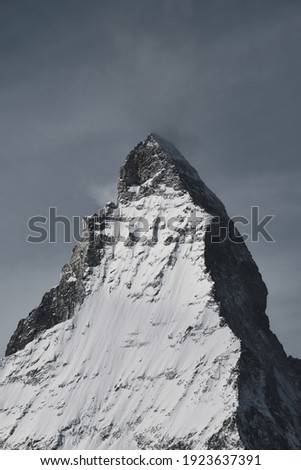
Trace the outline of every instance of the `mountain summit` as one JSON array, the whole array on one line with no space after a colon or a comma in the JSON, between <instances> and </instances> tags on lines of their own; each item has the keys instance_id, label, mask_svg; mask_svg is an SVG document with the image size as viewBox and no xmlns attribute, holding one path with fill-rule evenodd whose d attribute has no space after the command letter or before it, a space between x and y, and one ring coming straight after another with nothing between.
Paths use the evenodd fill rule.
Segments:
<instances>
[{"instance_id":1,"label":"mountain summit","mask_svg":"<svg viewBox=\"0 0 301 470\"><path fill-rule=\"evenodd\" d=\"M200 178L197 173L173 145L153 133L130 152L120 171L117 203L110 202L96 215L85 217L86 227L81 240L73 250L70 262L63 267L59 284L45 294L39 306L20 322L8 345L1 367L0 429L1 449L299 449L301 445L301 361L287 357L276 336L271 332L266 311L267 289L247 247L230 220L222 203Z\"/></svg>"},{"instance_id":2,"label":"mountain summit","mask_svg":"<svg viewBox=\"0 0 301 470\"><path fill-rule=\"evenodd\" d=\"M172 144L155 134L150 134L146 140L138 144L128 155L125 162L121 168L118 189L118 199L120 203L125 203L153 194L162 194L162 185L170 187L177 191L181 191L189 193L193 200L204 209L219 216L226 216L225 208L221 202L216 196L203 182L196 171ZM139 188L139 192L134 191L133 187Z\"/></svg>"}]
</instances>

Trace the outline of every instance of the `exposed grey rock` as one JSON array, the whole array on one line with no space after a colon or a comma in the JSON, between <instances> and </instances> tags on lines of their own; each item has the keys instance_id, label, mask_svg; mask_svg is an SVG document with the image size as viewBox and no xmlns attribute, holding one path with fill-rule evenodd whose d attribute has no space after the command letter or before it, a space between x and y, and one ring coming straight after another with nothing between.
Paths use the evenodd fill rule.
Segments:
<instances>
[{"instance_id":1,"label":"exposed grey rock","mask_svg":"<svg viewBox=\"0 0 301 470\"><path fill-rule=\"evenodd\" d=\"M96 216L86 217L86 229L83 234L82 241L74 247L70 262L65 265L62 269L60 281L58 285L52 288L49 292L45 293L39 306L32 311L27 318L20 320L17 327L8 344L6 350L6 357L23 348L41 333L57 324L66 320L72 317L76 307L82 303L86 295L85 288L85 284L89 276L90 268L99 264L102 255L103 241L101 235L94 231L96 222L101 223L103 217Z\"/></svg>"},{"instance_id":2,"label":"exposed grey rock","mask_svg":"<svg viewBox=\"0 0 301 470\"><path fill-rule=\"evenodd\" d=\"M195 203L201 207L207 212L214 215L221 215L225 218L227 217L225 209L222 203L200 178L196 171L172 144L155 134L150 134L146 140L140 143L130 152L121 168L118 186L118 201L124 203L129 203L134 200L138 200L148 195L162 192L161 185L171 187L177 190L190 193ZM140 190L138 196L131 188L136 186L140 186Z\"/></svg>"}]
</instances>

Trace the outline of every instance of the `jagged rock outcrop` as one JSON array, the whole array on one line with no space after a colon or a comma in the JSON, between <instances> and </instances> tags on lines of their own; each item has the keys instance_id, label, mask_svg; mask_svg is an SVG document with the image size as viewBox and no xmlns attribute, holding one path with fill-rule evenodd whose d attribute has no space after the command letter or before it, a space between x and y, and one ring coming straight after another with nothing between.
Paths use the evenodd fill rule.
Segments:
<instances>
[{"instance_id":1,"label":"jagged rock outcrop","mask_svg":"<svg viewBox=\"0 0 301 470\"><path fill-rule=\"evenodd\" d=\"M104 250L104 243L109 241L105 235L105 218L112 213L117 206L113 203L108 203L104 208L99 215L95 214L85 218L85 228L81 242L74 247L70 261L63 266L59 284L51 289L50 291L45 293L39 306L35 309L24 319L20 321L6 348L6 357L23 348L36 337L44 331L70 318L74 315L75 309L80 306L88 293L87 286L87 282L94 267L100 263Z\"/></svg>"},{"instance_id":2,"label":"jagged rock outcrop","mask_svg":"<svg viewBox=\"0 0 301 470\"><path fill-rule=\"evenodd\" d=\"M82 241L75 247L70 262L63 269L60 283L44 296L39 307L20 323L10 341L1 367L0 436L2 448L75 449L141 448L184 449L299 449L301 444L301 360L286 357L282 346L270 329L266 311L267 289L248 249L228 216L222 203L206 186L197 173L175 148L159 136L152 134L130 152L120 172L117 204L109 203L99 214L87 218Z\"/></svg>"}]
</instances>

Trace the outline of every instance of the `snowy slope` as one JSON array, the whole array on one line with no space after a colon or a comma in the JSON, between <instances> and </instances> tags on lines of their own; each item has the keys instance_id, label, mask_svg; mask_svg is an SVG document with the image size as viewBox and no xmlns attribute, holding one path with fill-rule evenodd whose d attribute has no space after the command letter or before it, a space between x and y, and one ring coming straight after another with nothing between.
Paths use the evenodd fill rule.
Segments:
<instances>
[{"instance_id":1,"label":"snowy slope","mask_svg":"<svg viewBox=\"0 0 301 470\"><path fill-rule=\"evenodd\" d=\"M49 330L23 350L6 359L1 374L1 384L6 393L1 395L1 439L5 448L109 448L124 449L142 447L164 448L175 445L203 447L210 436L219 429L221 421L231 417L237 406L236 368L241 344L226 325L221 327L218 307L211 296L212 282L204 267L204 226L199 225L192 241L188 226L185 239L163 244L173 233L167 228L159 230L158 242L150 245L156 218L163 214L168 219L186 211L181 226L187 226L187 217L194 207L187 194L180 196L169 188L164 195L148 197L128 207L120 207L123 217L128 220L143 216L149 220L149 232L144 234L146 240L127 247L122 243L107 247L101 265L94 269L86 286L90 293L73 318ZM238 447L239 436L234 432L228 445ZM207 214L200 213L206 224Z\"/></svg>"}]
</instances>

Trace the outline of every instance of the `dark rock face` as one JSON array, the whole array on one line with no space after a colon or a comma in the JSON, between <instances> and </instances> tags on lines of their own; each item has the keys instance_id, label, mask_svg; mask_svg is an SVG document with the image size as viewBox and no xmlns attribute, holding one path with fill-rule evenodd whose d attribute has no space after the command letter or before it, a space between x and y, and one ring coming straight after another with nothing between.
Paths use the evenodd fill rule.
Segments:
<instances>
[{"instance_id":1,"label":"dark rock face","mask_svg":"<svg viewBox=\"0 0 301 470\"><path fill-rule=\"evenodd\" d=\"M43 296L42 300L39 306L31 312L27 318L20 320L17 327L8 344L6 351L6 357L22 349L42 332L71 317L73 314L75 306L82 301L83 292L74 280L69 283L63 278L59 285L53 288Z\"/></svg>"},{"instance_id":2,"label":"dark rock face","mask_svg":"<svg viewBox=\"0 0 301 470\"><path fill-rule=\"evenodd\" d=\"M28 317L19 321L18 325L9 342L5 354L8 356L22 349L40 334L46 330L72 317L76 307L82 303L87 293L85 288L85 284L89 277L92 267L100 263L103 250L103 243L102 238L99 234L95 232L95 225L101 221L101 217L96 216L86 217L86 228L82 240L78 245L74 247L70 262L63 267L59 284L44 295L39 306L31 312Z\"/></svg>"},{"instance_id":3,"label":"dark rock face","mask_svg":"<svg viewBox=\"0 0 301 470\"><path fill-rule=\"evenodd\" d=\"M238 392L239 406L236 418L241 441L246 449L279 449L300 448L301 428L300 430L301 398L297 373L291 366L281 344L269 328L269 322L265 312L267 295L267 289L255 264L245 244L236 244L228 240L221 243L211 243L212 231L209 226L206 236L206 244L205 259L207 267L215 284L214 296L220 305L220 313L235 334L241 341L242 353L239 366L239 387ZM295 360L299 369L301 361ZM292 435L295 442L292 447Z\"/></svg>"},{"instance_id":4,"label":"dark rock face","mask_svg":"<svg viewBox=\"0 0 301 470\"><path fill-rule=\"evenodd\" d=\"M242 351L238 367L238 409L232 420L221 424L221 429L215 433L207 444L208 449L228 449L227 438L236 427L244 449L300 449L301 442L301 360L286 357L282 346L270 329L266 311L267 289L247 247L231 222L222 203L206 186L192 167L172 145L156 135L150 135L145 142L141 142L130 153L121 169L118 190L118 202L128 206L132 201L154 194L160 194L163 185L184 193L188 192L196 205L212 216L205 235L205 262L214 284L213 297L220 307L221 321L227 323L235 335L240 339ZM75 248L70 263L63 268L60 284L44 295L39 307L31 312L25 320L21 320L7 347L6 355L10 355L21 349L45 330L71 317L87 295L87 281L92 267L101 262L106 241L95 229L95 221L100 231L105 224L103 216L87 218L87 227L82 240ZM186 443L172 442L166 447L171 449L188 448ZM110 215L116 206L107 206L107 210ZM227 237L219 239L220 234L226 231ZM139 185L139 191L134 191Z\"/></svg>"},{"instance_id":5,"label":"dark rock face","mask_svg":"<svg viewBox=\"0 0 301 470\"><path fill-rule=\"evenodd\" d=\"M208 227L205 237L205 263L215 285L214 296L220 307L220 313L235 334L241 341L242 353L239 366L239 405L236 421L241 440L246 449L281 449L300 448L301 430L300 426L301 408L300 381L298 377L300 372L301 361L294 358L294 368L286 355L282 346L275 335L270 331L268 318L266 314L267 289L245 243L236 243L228 232L228 238L218 243L218 234L224 233L225 223L224 214L220 214L220 224L215 222ZM215 437L219 447L221 443L218 433ZM225 432L222 428L221 435Z\"/></svg>"},{"instance_id":6,"label":"dark rock face","mask_svg":"<svg viewBox=\"0 0 301 470\"><path fill-rule=\"evenodd\" d=\"M95 214L91 216L85 217L85 229L82 236L82 240L74 247L70 261L62 269L60 283L44 295L39 306L30 313L27 318L20 320L17 327L10 340L7 346L5 355L8 356L22 349L40 334L50 328L72 317L74 314L76 307L80 306L89 292L87 285L92 269L100 263L103 255L104 246L106 242L111 243L111 241L105 234L105 220L109 215L111 218L116 208L116 204L110 202L104 207L99 215Z\"/></svg>"}]
</instances>

